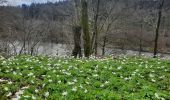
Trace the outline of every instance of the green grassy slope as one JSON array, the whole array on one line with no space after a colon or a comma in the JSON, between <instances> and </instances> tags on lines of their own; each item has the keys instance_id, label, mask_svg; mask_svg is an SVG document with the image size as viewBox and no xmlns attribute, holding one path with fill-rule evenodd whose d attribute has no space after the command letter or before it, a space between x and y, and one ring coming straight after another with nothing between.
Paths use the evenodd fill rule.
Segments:
<instances>
[{"instance_id":1,"label":"green grassy slope","mask_svg":"<svg viewBox=\"0 0 170 100\"><path fill-rule=\"evenodd\" d=\"M163 99L170 100L170 61L163 60L157 59L139 58L131 57L125 57L114 59L110 58L100 59L90 59L88 60L84 59L62 58L39 57L25 56L20 56L16 57L13 57L6 60L0 60L0 79L3 79L7 81L0 82L0 99L4 100L9 99L14 97L16 92L25 86L29 87L23 90L25 91L20 96L22 100L26 99L30 100L34 99L37 100L41 100L45 99L50 100L60 100L64 99L69 100L95 100L93 99L102 100L106 99L113 100L165 100Z\"/></svg>"}]
</instances>

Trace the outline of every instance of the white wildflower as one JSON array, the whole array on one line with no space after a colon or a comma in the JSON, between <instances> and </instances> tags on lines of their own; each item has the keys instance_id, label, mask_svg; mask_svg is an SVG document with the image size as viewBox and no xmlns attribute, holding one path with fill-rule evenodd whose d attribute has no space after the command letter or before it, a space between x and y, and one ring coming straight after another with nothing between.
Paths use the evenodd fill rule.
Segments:
<instances>
[{"instance_id":1,"label":"white wildflower","mask_svg":"<svg viewBox=\"0 0 170 100\"><path fill-rule=\"evenodd\" d=\"M36 93L40 92L36 89L35 92Z\"/></svg>"},{"instance_id":2,"label":"white wildflower","mask_svg":"<svg viewBox=\"0 0 170 100\"><path fill-rule=\"evenodd\" d=\"M151 79L152 82L156 82L156 80L155 79Z\"/></svg>"},{"instance_id":3,"label":"white wildflower","mask_svg":"<svg viewBox=\"0 0 170 100\"><path fill-rule=\"evenodd\" d=\"M10 91L6 96L8 97L12 95L12 93Z\"/></svg>"},{"instance_id":4,"label":"white wildflower","mask_svg":"<svg viewBox=\"0 0 170 100\"><path fill-rule=\"evenodd\" d=\"M18 74L22 76L22 73L20 73Z\"/></svg>"},{"instance_id":5,"label":"white wildflower","mask_svg":"<svg viewBox=\"0 0 170 100\"><path fill-rule=\"evenodd\" d=\"M45 87L46 84L45 83L41 86L44 87Z\"/></svg>"},{"instance_id":6,"label":"white wildflower","mask_svg":"<svg viewBox=\"0 0 170 100\"><path fill-rule=\"evenodd\" d=\"M110 82L106 81L105 84L108 84Z\"/></svg>"},{"instance_id":7,"label":"white wildflower","mask_svg":"<svg viewBox=\"0 0 170 100\"><path fill-rule=\"evenodd\" d=\"M116 69L121 70L123 68L120 66Z\"/></svg>"},{"instance_id":8,"label":"white wildflower","mask_svg":"<svg viewBox=\"0 0 170 100\"><path fill-rule=\"evenodd\" d=\"M4 90L7 91L10 89L7 87L5 87Z\"/></svg>"},{"instance_id":9,"label":"white wildflower","mask_svg":"<svg viewBox=\"0 0 170 100\"><path fill-rule=\"evenodd\" d=\"M56 73L56 70L53 70L53 73Z\"/></svg>"},{"instance_id":10,"label":"white wildflower","mask_svg":"<svg viewBox=\"0 0 170 100\"><path fill-rule=\"evenodd\" d=\"M75 82L77 82L77 79L72 80Z\"/></svg>"},{"instance_id":11,"label":"white wildflower","mask_svg":"<svg viewBox=\"0 0 170 100\"><path fill-rule=\"evenodd\" d=\"M51 78L51 76L49 75L46 77Z\"/></svg>"},{"instance_id":12,"label":"white wildflower","mask_svg":"<svg viewBox=\"0 0 170 100\"><path fill-rule=\"evenodd\" d=\"M158 93L155 93L155 97L160 100L165 100L165 99L159 96Z\"/></svg>"},{"instance_id":13,"label":"white wildflower","mask_svg":"<svg viewBox=\"0 0 170 100\"><path fill-rule=\"evenodd\" d=\"M49 96L49 92L45 92L44 96L47 97Z\"/></svg>"},{"instance_id":14,"label":"white wildflower","mask_svg":"<svg viewBox=\"0 0 170 100\"><path fill-rule=\"evenodd\" d=\"M16 75L17 74L14 70L13 74Z\"/></svg>"},{"instance_id":15,"label":"white wildflower","mask_svg":"<svg viewBox=\"0 0 170 100\"><path fill-rule=\"evenodd\" d=\"M8 70L4 71L8 73L10 71Z\"/></svg>"},{"instance_id":16,"label":"white wildflower","mask_svg":"<svg viewBox=\"0 0 170 100\"><path fill-rule=\"evenodd\" d=\"M123 79L126 80L126 81L130 79L126 77Z\"/></svg>"},{"instance_id":17,"label":"white wildflower","mask_svg":"<svg viewBox=\"0 0 170 100\"><path fill-rule=\"evenodd\" d=\"M104 87L104 84L103 84L101 85L100 86L100 87Z\"/></svg>"},{"instance_id":18,"label":"white wildflower","mask_svg":"<svg viewBox=\"0 0 170 100\"><path fill-rule=\"evenodd\" d=\"M79 86L82 90L83 86L82 85Z\"/></svg>"},{"instance_id":19,"label":"white wildflower","mask_svg":"<svg viewBox=\"0 0 170 100\"><path fill-rule=\"evenodd\" d=\"M76 83L73 82L68 82L68 85L72 85Z\"/></svg>"},{"instance_id":20,"label":"white wildflower","mask_svg":"<svg viewBox=\"0 0 170 100\"><path fill-rule=\"evenodd\" d=\"M2 63L3 65L6 64L6 61L3 61Z\"/></svg>"},{"instance_id":21,"label":"white wildflower","mask_svg":"<svg viewBox=\"0 0 170 100\"><path fill-rule=\"evenodd\" d=\"M61 81L61 80L59 80L58 82L60 85Z\"/></svg>"},{"instance_id":22,"label":"white wildflower","mask_svg":"<svg viewBox=\"0 0 170 100\"><path fill-rule=\"evenodd\" d=\"M91 83L88 82L84 82L89 85Z\"/></svg>"},{"instance_id":23,"label":"white wildflower","mask_svg":"<svg viewBox=\"0 0 170 100\"><path fill-rule=\"evenodd\" d=\"M85 93L87 93L88 92L86 88L84 92Z\"/></svg>"},{"instance_id":24,"label":"white wildflower","mask_svg":"<svg viewBox=\"0 0 170 100\"><path fill-rule=\"evenodd\" d=\"M76 92L77 91L77 87L73 87L72 90L72 91Z\"/></svg>"},{"instance_id":25,"label":"white wildflower","mask_svg":"<svg viewBox=\"0 0 170 100\"><path fill-rule=\"evenodd\" d=\"M68 94L67 91L65 91L61 94L64 96L66 96Z\"/></svg>"},{"instance_id":26,"label":"white wildflower","mask_svg":"<svg viewBox=\"0 0 170 100\"><path fill-rule=\"evenodd\" d=\"M11 80L10 82L9 80L8 84L12 84Z\"/></svg>"},{"instance_id":27,"label":"white wildflower","mask_svg":"<svg viewBox=\"0 0 170 100\"><path fill-rule=\"evenodd\" d=\"M26 98L29 98L31 96L27 95L22 97Z\"/></svg>"},{"instance_id":28,"label":"white wildflower","mask_svg":"<svg viewBox=\"0 0 170 100\"><path fill-rule=\"evenodd\" d=\"M156 77L152 74L149 74L150 79L151 78Z\"/></svg>"},{"instance_id":29,"label":"white wildflower","mask_svg":"<svg viewBox=\"0 0 170 100\"><path fill-rule=\"evenodd\" d=\"M32 79L31 82L32 83L34 84L34 81Z\"/></svg>"},{"instance_id":30,"label":"white wildflower","mask_svg":"<svg viewBox=\"0 0 170 100\"><path fill-rule=\"evenodd\" d=\"M33 73L32 72L27 75L29 76L33 76Z\"/></svg>"},{"instance_id":31,"label":"white wildflower","mask_svg":"<svg viewBox=\"0 0 170 100\"><path fill-rule=\"evenodd\" d=\"M162 79L166 76L163 76L165 75L161 76L158 78Z\"/></svg>"},{"instance_id":32,"label":"white wildflower","mask_svg":"<svg viewBox=\"0 0 170 100\"><path fill-rule=\"evenodd\" d=\"M51 83L52 81L50 78L49 82Z\"/></svg>"},{"instance_id":33,"label":"white wildflower","mask_svg":"<svg viewBox=\"0 0 170 100\"><path fill-rule=\"evenodd\" d=\"M93 77L98 77L98 74L94 74Z\"/></svg>"},{"instance_id":34,"label":"white wildflower","mask_svg":"<svg viewBox=\"0 0 170 100\"><path fill-rule=\"evenodd\" d=\"M25 68L28 68L28 66L25 66Z\"/></svg>"}]
</instances>

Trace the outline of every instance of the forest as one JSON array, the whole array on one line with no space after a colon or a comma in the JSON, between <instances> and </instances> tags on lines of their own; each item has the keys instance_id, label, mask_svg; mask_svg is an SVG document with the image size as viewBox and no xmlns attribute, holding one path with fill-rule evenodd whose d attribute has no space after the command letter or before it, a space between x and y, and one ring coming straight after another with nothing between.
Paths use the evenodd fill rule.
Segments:
<instances>
[{"instance_id":1,"label":"forest","mask_svg":"<svg viewBox=\"0 0 170 100\"><path fill-rule=\"evenodd\" d=\"M81 16L85 14L81 7L81 2L78 0L68 0L64 1L60 1L55 3L49 2L43 4L39 4L33 3L29 5L24 4L19 6L1 6L0 23L1 24L0 29L1 47L0 51L7 54L7 56L13 55L26 54L37 54L38 50L40 44L44 43L65 44L70 50L70 56L72 53L75 45L75 41L79 42L78 47L81 51L85 51L85 41L89 41L90 49L90 55L100 55L105 56L105 52L109 49L109 50L118 49L123 51L126 50L131 50L138 51L139 55L143 52L153 52L168 53L170 50L169 30L170 26L169 21L170 14L169 12L170 6L169 8L170 1L166 0L162 4L161 0L98 0L100 1L88 0L87 3L87 20L85 20L85 24L88 24L87 28L87 34L89 34L87 40L82 37L85 37L84 29L82 25L83 19ZM77 36L76 31L80 31L78 35ZM78 41L74 40L78 37ZM159 14L161 11L161 15Z\"/></svg>"}]
</instances>

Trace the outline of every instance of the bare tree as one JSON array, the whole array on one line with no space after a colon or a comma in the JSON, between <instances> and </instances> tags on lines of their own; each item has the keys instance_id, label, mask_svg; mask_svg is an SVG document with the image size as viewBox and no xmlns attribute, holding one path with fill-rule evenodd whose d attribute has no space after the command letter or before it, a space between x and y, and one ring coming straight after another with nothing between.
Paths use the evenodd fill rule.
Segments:
<instances>
[{"instance_id":1,"label":"bare tree","mask_svg":"<svg viewBox=\"0 0 170 100\"><path fill-rule=\"evenodd\" d=\"M81 48L80 44L81 42L81 27L80 27L76 26L78 27L73 27L74 39L74 48L72 54L76 59L77 55L79 55L79 57L82 57Z\"/></svg>"},{"instance_id":2,"label":"bare tree","mask_svg":"<svg viewBox=\"0 0 170 100\"><path fill-rule=\"evenodd\" d=\"M83 33L84 44L84 53L85 57L87 57L88 58L91 54L91 40L89 31L89 27L88 12L88 5L86 0L81 0L81 7L82 5L81 9L82 7L81 14L82 12L81 19L83 32L84 34Z\"/></svg>"},{"instance_id":3,"label":"bare tree","mask_svg":"<svg viewBox=\"0 0 170 100\"><path fill-rule=\"evenodd\" d=\"M0 4L6 3L8 1L4 0L0 0Z\"/></svg>"},{"instance_id":4,"label":"bare tree","mask_svg":"<svg viewBox=\"0 0 170 100\"><path fill-rule=\"evenodd\" d=\"M95 56L99 55L98 54L98 42L99 38L98 25L99 9L100 9L100 0L97 0L97 1L96 5L94 9L95 9L94 12L95 10L94 21L94 27L93 25L94 29L92 39L92 45L91 43L92 48L91 46L92 49L92 53L94 49ZM91 0L94 2L96 2L96 0Z\"/></svg>"},{"instance_id":5,"label":"bare tree","mask_svg":"<svg viewBox=\"0 0 170 100\"><path fill-rule=\"evenodd\" d=\"M80 11L79 13L79 8L78 4L79 2L78 1L80 0L74 0L75 15L76 17L75 16L75 21L73 22L75 22L73 26L74 40L74 48L72 52L72 56L74 56L76 58L78 54L80 58L81 56L82 58L81 45L81 28L79 20L80 20L80 14L79 16Z\"/></svg>"},{"instance_id":6,"label":"bare tree","mask_svg":"<svg viewBox=\"0 0 170 100\"><path fill-rule=\"evenodd\" d=\"M161 21L162 15L162 11L164 4L164 0L161 0L160 3L158 10L159 10L158 13L158 17L157 24L155 32L155 39L154 44L155 42L154 49L154 56L152 57L156 58L158 50L158 44L159 32Z\"/></svg>"},{"instance_id":7,"label":"bare tree","mask_svg":"<svg viewBox=\"0 0 170 100\"><path fill-rule=\"evenodd\" d=\"M106 8L106 13L107 17L106 15L104 21L100 27L100 33L101 31L104 32L104 36L102 38L102 43L103 41L102 46L102 55L104 56L105 55L105 51L107 44L109 32L111 32L111 30L115 21L116 21L119 16L119 14L115 15L116 11L115 13L116 9L115 9L118 2L119 1L114 2L116 1L113 1L109 2L111 6L107 7L105 4ZM102 31L103 30L105 31Z\"/></svg>"}]
</instances>

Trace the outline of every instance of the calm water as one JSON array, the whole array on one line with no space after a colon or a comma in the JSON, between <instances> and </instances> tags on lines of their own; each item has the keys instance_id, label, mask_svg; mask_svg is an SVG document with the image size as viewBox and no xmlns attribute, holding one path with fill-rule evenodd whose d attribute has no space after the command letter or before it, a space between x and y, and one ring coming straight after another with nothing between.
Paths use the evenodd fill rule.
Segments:
<instances>
[{"instance_id":1,"label":"calm water","mask_svg":"<svg viewBox=\"0 0 170 100\"><path fill-rule=\"evenodd\" d=\"M35 53L39 55L43 55L56 56L70 56L71 54L71 50L72 52L73 46L71 45L62 44L48 43L42 43L38 45L37 45L34 50ZM124 55L134 56L139 54L139 52L137 51L129 50L125 50L123 51L119 49L111 49L106 48L106 53L104 54L108 55L112 55L111 54L115 55L119 55L126 54ZM18 52L19 54L20 49L21 51L21 46L19 42L15 44L17 54ZM161 54L159 53L158 55L163 58L168 59L170 59L170 55L168 54ZM153 53L147 52L142 52L142 55L144 55L148 57L152 57L153 55ZM102 54L102 52L100 48L99 49L99 54ZM11 50L14 54L13 50L14 51L12 44L11 47L12 49Z\"/></svg>"}]
</instances>

